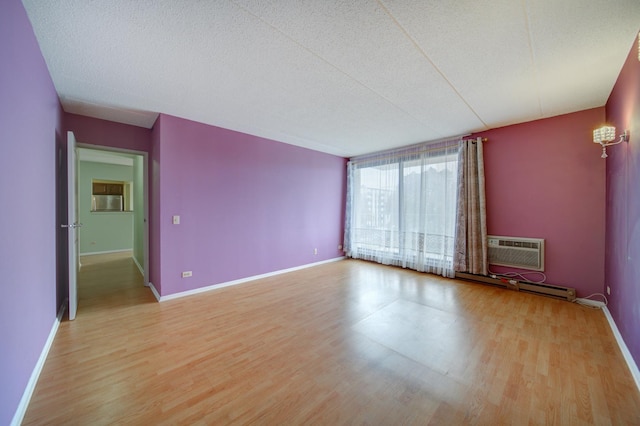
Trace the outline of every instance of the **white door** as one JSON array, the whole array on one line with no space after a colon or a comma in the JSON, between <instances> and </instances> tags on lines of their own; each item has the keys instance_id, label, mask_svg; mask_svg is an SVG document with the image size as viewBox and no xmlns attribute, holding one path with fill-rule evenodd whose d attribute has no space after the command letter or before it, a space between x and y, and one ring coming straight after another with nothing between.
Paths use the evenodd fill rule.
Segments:
<instances>
[{"instance_id":1,"label":"white door","mask_svg":"<svg viewBox=\"0 0 640 426\"><path fill-rule=\"evenodd\" d=\"M68 131L67 158L67 174L68 184L67 188L68 202L68 224L61 225L68 229L68 259L69 281L69 320L75 319L77 308L77 283L78 261L78 229L82 224L77 223L77 190L76 167L76 142L74 134Z\"/></svg>"}]
</instances>

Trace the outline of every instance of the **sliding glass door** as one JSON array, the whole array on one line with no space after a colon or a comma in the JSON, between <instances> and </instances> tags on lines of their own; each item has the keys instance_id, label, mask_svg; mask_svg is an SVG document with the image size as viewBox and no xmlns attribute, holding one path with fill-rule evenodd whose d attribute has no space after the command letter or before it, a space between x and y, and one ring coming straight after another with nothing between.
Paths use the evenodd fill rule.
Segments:
<instances>
[{"instance_id":1,"label":"sliding glass door","mask_svg":"<svg viewBox=\"0 0 640 426\"><path fill-rule=\"evenodd\" d=\"M349 177L346 245L348 256L435 273L452 277L455 233L458 171L458 143L445 146L407 152L397 156L383 156L352 160L349 165Z\"/></svg>"}]
</instances>

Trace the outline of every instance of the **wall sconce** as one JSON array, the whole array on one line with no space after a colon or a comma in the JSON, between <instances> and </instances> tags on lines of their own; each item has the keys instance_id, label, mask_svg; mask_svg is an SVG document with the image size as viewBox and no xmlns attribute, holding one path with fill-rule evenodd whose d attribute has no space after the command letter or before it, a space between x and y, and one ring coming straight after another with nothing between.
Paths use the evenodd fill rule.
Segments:
<instances>
[{"instance_id":1,"label":"wall sconce","mask_svg":"<svg viewBox=\"0 0 640 426\"><path fill-rule=\"evenodd\" d=\"M629 142L629 131L625 130L618 141L612 143L611 141L615 140L616 128L612 126L603 126L593 131L593 142L602 145L602 153L601 158L607 158L606 149L607 145L608 146L616 145L622 142Z\"/></svg>"}]
</instances>

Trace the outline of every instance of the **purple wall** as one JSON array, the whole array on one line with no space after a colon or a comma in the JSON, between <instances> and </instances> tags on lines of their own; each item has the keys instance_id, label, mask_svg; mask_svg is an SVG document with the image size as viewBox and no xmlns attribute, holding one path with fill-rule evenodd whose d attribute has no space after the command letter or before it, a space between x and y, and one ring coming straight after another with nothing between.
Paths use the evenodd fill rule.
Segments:
<instances>
[{"instance_id":1,"label":"purple wall","mask_svg":"<svg viewBox=\"0 0 640 426\"><path fill-rule=\"evenodd\" d=\"M0 424L9 424L54 322L57 308L66 294L65 259L66 234L57 230L65 214L63 193L56 204L56 192L64 189L66 129L73 130L80 142L150 152L150 240L151 280L163 296L183 291L338 257L344 231L345 159L162 114L152 130L63 113L24 8L19 0L4 0L0 5L0 141L3 151L0 161L0 192L17 201L0 209L0 286L4 290L0 306L0 375L1 379ZM490 138L486 146L488 214L489 233L547 238L547 273L551 283L576 287L581 295L604 291L604 213L606 204L606 284L611 286L610 310L637 364L640 360L640 216L640 69L634 45L606 107L606 119L620 129L631 129L631 143L611 148L606 163L607 200L604 195L605 161L599 158L599 148L591 143L591 130L605 120L603 108L493 130L480 135ZM193 270L193 278L181 279L180 271ZM171 215L181 215L181 225L171 225Z\"/></svg>"},{"instance_id":2,"label":"purple wall","mask_svg":"<svg viewBox=\"0 0 640 426\"><path fill-rule=\"evenodd\" d=\"M0 5L0 141L2 148L0 159L0 191L4 200L0 210L0 286L2 293L0 300L0 378L0 425L10 423L56 318L58 293L56 287L56 231L59 227L56 216L56 143L67 139L61 132L61 108L45 63L23 6L19 0L4 0Z\"/></svg>"},{"instance_id":3,"label":"purple wall","mask_svg":"<svg viewBox=\"0 0 640 426\"><path fill-rule=\"evenodd\" d=\"M149 270L149 280L160 293L162 286L161 271L161 241L159 213L161 209L160 163L160 136L163 125L163 115L160 115L156 121L152 130L149 163L149 192L149 202L151 219L149 225Z\"/></svg>"},{"instance_id":4,"label":"purple wall","mask_svg":"<svg viewBox=\"0 0 640 426\"><path fill-rule=\"evenodd\" d=\"M592 130L604 121L604 107L505 127L481 133L488 141L485 145L485 160L488 232L493 235L545 238L545 271L548 283L576 288L580 297L603 291L604 277L605 181L605 162L600 158L601 150L592 143ZM491 267L495 272L507 270L499 267Z\"/></svg>"},{"instance_id":5,"label":"purple wall","mask_svg":"<svg viewBox=\"0 0 640 426\"><path fill-rule=\"evenodd\" d=\"M606 205L606 283L611 289L609 308L619 330L636 363L640 366L640 64L636 39L606 105L606 117L608 123L615 126L619 135L626 129L630 130L630 142L608 148L609 156L606 161L607 196Z\"/></svg>"},{"instance_id":6,"label":"purple wall","mask_svg":"<svg viewBox=\"0 0 640 426\"><path fill-rule=\"evenodd\" d=\"M345 183L345 159L166 115L160 115L152 130L71 114L65 114L65 128L74 132L79 143L138 150L150 153L150 280L162 296L342 256L337 247L342 243ZM181 279L181 271L192 270L194 275L191 279ZM181 215L181 225L171 225L173 214ZM318 248L318 255L313 255L313 248Z\"/></svg>"},{"instance_id":7,"label":"purple wall","mask_svg":"<svg viewBox=\"0 0 640 426\"><path fill-rule=\"evenodd\" d=\"M81 143L123 149L135 150L145 152L149 152L151 144L151 130L145 128L112 122L100 119L77 115L76 114L64 113L66 129L73 131L77 141Z\"/></svg>"},{"instance_id":8,"label":"purple wall","mask_svg":"<svg viewBox=\"0 0 640 426\"><path fill-rule=\"evenodd\" d=\"M160 266L160 282L157 275L151 279L163 296L188 290L343 256L337 245L342 244L346 170L346 159L166 115L161 115L152 150L153 163L159 165L159 175L152 173L159 181L159 223L154 224L153 238L160 236L160 253L155 253L153 263ZM181 279L181 271L193 270L193 278ZM172 225L172 215L181 215L181 225ZM318 249L318 255L313 254L314 247Z\"/></svg>"}]
</instances>

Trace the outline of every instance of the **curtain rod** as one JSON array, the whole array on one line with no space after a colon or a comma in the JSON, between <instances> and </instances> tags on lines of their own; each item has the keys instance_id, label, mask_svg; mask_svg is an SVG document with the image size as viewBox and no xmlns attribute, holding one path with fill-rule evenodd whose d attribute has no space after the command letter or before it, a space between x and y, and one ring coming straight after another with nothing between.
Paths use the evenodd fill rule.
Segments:
<instances>
[{"instance_id":1,"label":"curtain rod","mask_svg":"<svg viewBox=\"0 0 640 426\"><path fill-rule=\"evenodd\" d=\"M371 157L386 156L392 154L428 146L430 145L434 145L439 143L452 142L458 141L464 139L464 137L469 136L469 134L461 135L429 141L422 142L415 144L380 151L351 157L350 160L354 160L365 159Z\"/></svg>"},{"instance_id":2,"label":"curtain rod","mask_svg":"<svg viewBox=\"0 0 640 426\"><path fill-rule=\"evenodd\" d=\"M391 149L357 156L350 157L349 161L357 160L355 161L365 160L372 158L383 158L409 151L415 150L418 152L425 152L440 148L441 147L432 147L432 145L436 145L440 143L453 142L464 140L469 140L464 138L471 135L470 134L462 135L434 140ZM482 142L487 142L488 138L481 138ZM472 140L475 142L477 138Z\"/></svg>"}]
</instances>

